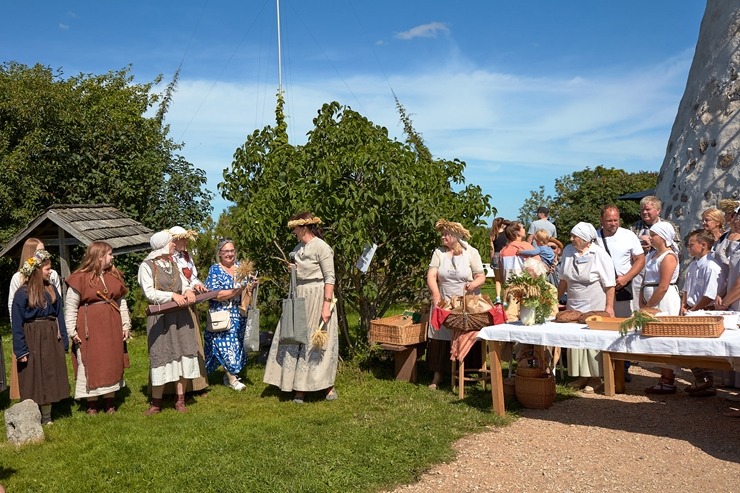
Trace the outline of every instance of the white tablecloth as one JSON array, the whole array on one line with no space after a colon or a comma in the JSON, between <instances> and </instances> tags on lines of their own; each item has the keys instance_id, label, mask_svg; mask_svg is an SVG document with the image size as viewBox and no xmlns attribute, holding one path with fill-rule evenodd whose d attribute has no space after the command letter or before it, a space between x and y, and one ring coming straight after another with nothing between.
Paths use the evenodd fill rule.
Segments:
<instances>
[{"instance_id":1,"label":"white tablecloth","mask_svg":"<svg viewBox=\"0 0 740 493\"><path fill-rule=\"evenodd\" d=\"M543 324L531 326L524 326L517 322L485 327L479 332L478 339L507 342L513 342L569 348L582 348L625 353L667 355L725 357L737 367L738 366L732 358L740 358L740 330L727 330L718 338L647 337L643 337L632 332L625 336L621 336L618 331L592 330L581 324L547 322Z\"/></svg>"}]
</instances>

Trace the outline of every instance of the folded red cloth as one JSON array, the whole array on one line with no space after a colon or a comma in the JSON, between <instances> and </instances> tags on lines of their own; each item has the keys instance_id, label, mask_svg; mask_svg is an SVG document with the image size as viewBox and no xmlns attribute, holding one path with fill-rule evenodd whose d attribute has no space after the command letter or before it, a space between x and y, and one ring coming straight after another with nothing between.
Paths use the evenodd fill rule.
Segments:
<instances>
[{"instance_id":1,"label":"folded red cloth","mask_svg":"<svg viewBox=\"0 0 740 493\"><path fill-rule=\"evenodd\" d=\"M430 317L430 323L435 330L439 330L448 316L450 315L451 311L442 309L433 305Z\"/></svg>"}]
</instances>

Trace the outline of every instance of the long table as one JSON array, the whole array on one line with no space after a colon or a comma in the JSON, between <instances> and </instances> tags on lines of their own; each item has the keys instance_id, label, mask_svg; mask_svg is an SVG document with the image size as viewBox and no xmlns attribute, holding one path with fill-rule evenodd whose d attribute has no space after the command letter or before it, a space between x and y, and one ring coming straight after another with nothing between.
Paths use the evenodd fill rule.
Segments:
<instances>
[{"instance_id":1,"label":"long table","mask_svg":"<svg viewBox=\"0 0 740 493\"><path fill-rule=\"evenodd\" d=\"M549 322L532 326L524 326L516 322L485 327L479 332L478 339L486 341L491 365L493 410L500 415L505 415L501 358L503 344L509 342L568 348L600 350L603 362L605 395L612 396L617 392L624 392L624 366L621 361L638 361L689 367L699 367L730 370L740 368L740 330L727 330L718 338L645 337L632 332L622 337L618 331L592 330L582 324Z\"/></svg>"}]
</instances>

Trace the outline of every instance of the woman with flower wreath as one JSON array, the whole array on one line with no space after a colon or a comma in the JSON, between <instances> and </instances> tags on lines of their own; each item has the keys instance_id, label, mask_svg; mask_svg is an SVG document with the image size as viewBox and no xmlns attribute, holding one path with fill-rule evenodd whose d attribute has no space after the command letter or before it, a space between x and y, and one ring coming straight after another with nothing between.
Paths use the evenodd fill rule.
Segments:
<instances>
[{"instance_id":1,"label":"woman with flower wreath","mask_svg":"<svg viewBox=\"0 0 740 493\"><path fill-rule=\"evenodd\" d=\"M151 236L150 243L152 250L140 265L138 273L138 281L146 297L150 304L161 304L173 301L178 305L175 309L147 316L147 333L150 365L151 405L145 413L147 416L159 413L162 408L162 401L165 385L170 382L176 382L176 396L175 409L183 414L188 411L185 402L185 389L188 381L201 376L198 355L199 346L195 327L189 306L196 301L194 292L187 288L187 284L172 257L175 247L172 237L168 231L161 231Z\"/></svg>"},{"instance_id":2,"label":"woman with flower wreath","mask_svg":"<svg viewBox=\"0 0 740 493\"><path fill-rule=\"evenodd\" d=\"M12 277L9 285L8 294L8 310L10 319L12 322L12 305L14 296L19 287L27 280L21 272L26 260L33 256L36 251L45 249L44 245L41 240L34 238L27 238L23 245L18 270ZM20 398L17 378L17 366L15 356L12 354L10 382L10 400L16 400ZM62 292L59 274L52 268L50 278L50 282L57 290L61 294ZM3 359L0 353L0 361ZM3 387L0 383L0 389Z\"/></svg>"},{"instance_id":3,"label":"woman with flower wreath","mask_svg":"<svg viewBox=\"0 0 740 493\"><path fill-rule=\"evenodd\" d=\"M128 365L125 356L124 343L129 338L131 325L125 296L128 291L119 272L113 264L112 246L106 242L96 241L88 246L82 260L80 267L65 280L68 287L65 303L65 320L69 337L73 344L73 362L76 376L75 399L86 399L87 414L97 414L99 397L103 397L104 409L108 415L116 412L114 393L124 387L124 370Z\"/></svg>"},{"instance_id":4,"label":"woman with flower wreath","mask_svg":"<svg viewBox=\"0 0 740 493\"><path fill-rule=\"evenodd\" d=\"M51 268L50 254L45 250L37 250L24 264L20 271L26 280L15 293L12 305L12 320L13 352L17 361L18 381L21 400L31 399L40 406L43 424L51 424L51 404L69 397L70 389L68 380L65 354L68 347L67 333L62 310L62 300L56 288L50 284Z\"/></svg>"},{"instance_id":5,"label":"woman with flower wreath","mask_svg":"<svg viewBox=\"0 0 740 493\"><path fill-rule=\"evenodd\" d=\"M334 388L338 364L338 325L337 316L333 309L333 301L335 278L333 250L323 241L322 219L307 212L289 217L288 227L300 242L289 255L294 261L290 268L295 268L297 277L296 297L305 298L306 314L309 327L309 345L280 343L280 323L276 328L265 370L264 382L278 387L285 392L295 391L293 403L303 403L306 392L322 391L326 400L335 400L339 396ZM325 329L327 337L322 346L315 345L311 332Z\"/></svg>"}]
</instances>

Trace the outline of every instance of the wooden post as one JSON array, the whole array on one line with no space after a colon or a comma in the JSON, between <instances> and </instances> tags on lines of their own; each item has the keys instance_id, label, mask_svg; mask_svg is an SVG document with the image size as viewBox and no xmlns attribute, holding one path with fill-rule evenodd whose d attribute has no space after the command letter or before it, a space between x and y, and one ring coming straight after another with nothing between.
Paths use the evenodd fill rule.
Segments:
<instances>
[{"instance_id":1,"label":"wooden post","mask_svg":"<svg viewBox=\"0 0 740 493\"><path fill-rule=\"evenodd\" d=\"M66 295L66 288L65 279L70 276L71 273L69 265L70 258L69 257L69 249L66 240L66 235L64 229L58 226L59 257L60 255L60 271L62 290L62 295Z\"/></svg>"}]
</instances>

